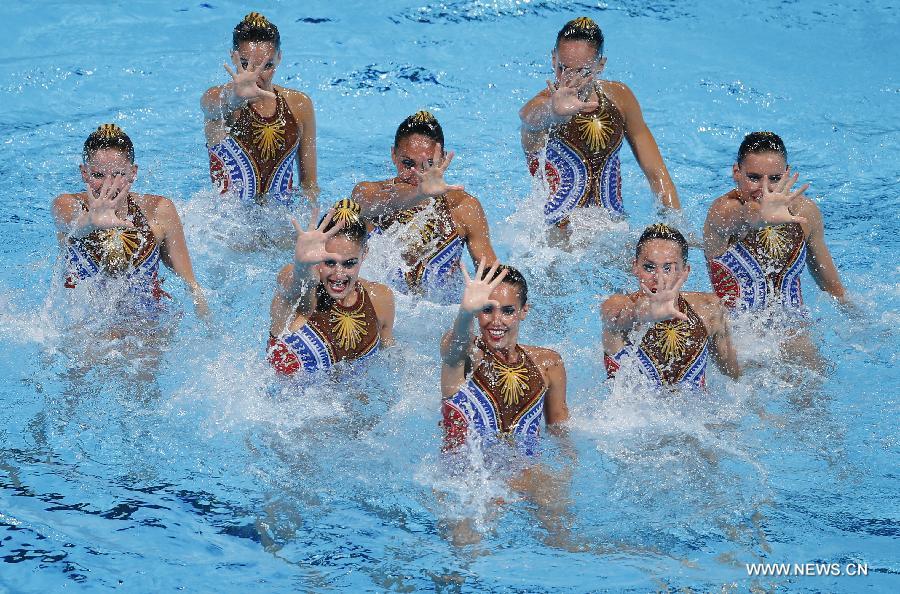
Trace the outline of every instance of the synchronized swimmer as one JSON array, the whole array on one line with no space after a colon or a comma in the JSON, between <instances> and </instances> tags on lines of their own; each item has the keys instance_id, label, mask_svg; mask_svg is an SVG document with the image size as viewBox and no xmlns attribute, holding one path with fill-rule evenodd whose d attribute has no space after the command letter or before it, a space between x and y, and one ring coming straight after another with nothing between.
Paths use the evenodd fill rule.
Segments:
<instances>
[{"instance_id":1,"label":"synchronized swimmer","mask_svg":"<svg viewBox=\"0 0 900 594\"><path fill-rule=\"evenodd\" d=\"M448 456L472 439L513 444L527 459L536 458L542 426L558 434L568 418L564 357L554 350L519 343L519 330L529 311L528 281L516 268L500 262L491 243L488 221L480 200L444 179L455 153L446 151L444 131L432 113L420 110L398 126L390 152L396 175L381 181L363 181L319 218L314 107L308 95L272 83L282 56L278 28L259 13L249 13L234 29L229 83L209 89L201 98L212 181L225 198L247 206L298 203L298 194L313 210L306 229L293 219L296 236L292 261L279 271L271 304L267 358L279 376L312 378L337 366L351 370L394 342L395 292L459 305L455 321L440 343L443 449ZM799 277L806 266L821 289L843 305L849 300L825 241L823 216L789 167L784 142L773 132L754 132L745 136L732 169L735 188L712 202L704 227L704 250L713 293L681 291L689 275L688 244L680 230L660 223L645 228L637 243L632 269L639 289L614 295L602 303L602 346L610 379L632 369L657 388L706 390L709 358L727 378L738 380L742 374L729 325L737 312L763 318L775 310L796 313L798 332L785 331L794 341L804 342L805 319ZM548 230L565 229L577 208L597 207L623 217L619 150L626 139L661 205L680 210L678 194L634 95L625 84L598 78L606 65L601 29L587 16L570 20L559 32L551 56L555 79L520 109L521 140L531 174L545 181L548 192L542 213ZM186 283L200 316L209 313L203 290L195 278L178 213L169 198L130 191L137 172L133 142L116 124L104 124L90 134L83 148L84 191L58 196L52 206L66 271L65 287L115 279L128 285L121 303L123 315L157 311L169 301L157 275L161 261ZM374 234L395 238L400 266L387 272L387 285L359 277ZM477 268L470 278L464 253Z\"/></svg>"}]
</instances>

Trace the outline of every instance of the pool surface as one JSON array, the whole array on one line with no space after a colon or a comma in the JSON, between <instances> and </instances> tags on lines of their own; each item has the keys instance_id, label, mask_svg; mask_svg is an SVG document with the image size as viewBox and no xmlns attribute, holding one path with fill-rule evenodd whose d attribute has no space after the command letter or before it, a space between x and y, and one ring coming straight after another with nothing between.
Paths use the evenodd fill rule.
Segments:
<instances>
[{"instance_id":1,"label":"pool surface","mask_svg":"<svg viewBox=\"0 0 900 594\"><path fill-rule=\"evenodd\" d=\"M856 3L771 0L755 2L418 1L414 2L287 2L253 6L231 2L54 2L5 4L0 10L10 49L0 61L0 253L0 338L3 344L0 436L0 591L259 592L328 591L553 592L900 592L900 446L897 362L900 133L900 7L889 0ZM440 464L439 339L457 308L398 296L398 343L356 378L340 376L310 386L281 386L263 358L275 272L291 257L279 244L247 249L248 229L259 224L290 238L287 211L244 214L210 192L199 99L205 88L225 81L231 29L250 9L265 13L281 30L283 57L275 82L309 92L316 105L322 202L345 198L356 182L391 176L389 152L397 124L420 108L435 112L457 157L446 176L480 198L488 215L495 249L529 278L532 311L523 325L523 342L556 348L566 360L574 466L566 464L566 444L548 437L543 461L559 480L555 516L510 492L500 462L471 452L471 469L457 476ZM740 320L734 328L742 362L759 362L736 384L712 370L707 395L660 397L628 381L606 384L600 344L599 298L634 285L627 270L637 233L658 216L647 185L629 150L622 150L626 224L588 215L577 227L571 254L547 245L519 141L517 109L550 78L549 52L559 27L581 13L595 18L606 33L607 76L632 86L685 206L681 228L699 235L709 203L732 187L730 169L738 144L749 130L776 130L824 214L827 241L858 311L842 313L803 275L814 339L831 367L822 375L780 363L771 330ZM135 189L171 196L180 210L199 281L207 288L215 319L209 328L196 321L177 276L166 274L176 306L143 335L100 341L90 332L110 314L62 292L50 202L59 192L80 190L80 152L88 132L112 120L134 139L140 171ZM758 563L836 564L842 572L864 567L868 575L750 576L746 565ZM445 537L444 519L473 517L482 542L455 548ZM392 258L376 241L362 275L379 281ZM694 249L688 290L710 290L703 257Z\"/></svg>"}]
</instances>

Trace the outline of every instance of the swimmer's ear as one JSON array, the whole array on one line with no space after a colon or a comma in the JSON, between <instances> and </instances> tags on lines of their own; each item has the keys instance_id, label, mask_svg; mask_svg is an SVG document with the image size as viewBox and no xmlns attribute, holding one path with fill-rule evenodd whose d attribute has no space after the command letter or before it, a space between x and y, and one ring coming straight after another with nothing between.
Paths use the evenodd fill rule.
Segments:
<instances>
[{"instance_id":1,"label":"swimmer's ear","mask_svg":"<svg viewBox=\"0 0 900 594\"><path fill-rule=\"evenodd\" d=\"M604 70L607 59L605 56L601 56L598 61L597 71L597 74L600 74Z\"/></svg>"},{"instance_id":2,"label":"swimmer's ear","mask_svg":"<svg viewBox=\"0 0 900 594\"><path fill-rule=\"evenodd\" d=\"M130 176L129 183L133 183L136 180L138 171L138 165L136 164L132 164L131 168L131 172Z\"/></svg>"},{"instance_id":3,"label":"swimmer's ear","mask_svg":"<svg viewBox=\"0 0 900 594\"><path fill-rule=\"evenodd\" d=\"M81 163L79 167L83 180L86 184L90 179L90 173L85 163Z\"/></svg>"},{"instance_id":4,"label":"swimmer's ear","mask_svg":"<svg viewBox=\"0 0 900 594\"><path fill-rule=\"evenodd\" d=\"M732 172L732 176L735 183L739 183L740 181L740 172L739 165L736 161L733 165Z\"/></svg>"},{"instance_id":5,"label":"swimmer's ear","mask_svg":"<svg viewBox=\"0 0 900 594\"><path fill-rule=\"evenodd\" d=\"M530 310L530 304L526 303L521 309L519 316L519 320L524 320L527 316L527 315Z\"/></svg>"},{"instance_id":6,"label":"swimmer's ear","mask_svg":"<svg viewBox=\"0 0 900 594\"><path fill-rule=\"evenodd\" d=\"M360 257L360 263L364 261L366 258L368 254L369 250L368 245L364 245L362 253Z\"/></svg>"}]
</instances>

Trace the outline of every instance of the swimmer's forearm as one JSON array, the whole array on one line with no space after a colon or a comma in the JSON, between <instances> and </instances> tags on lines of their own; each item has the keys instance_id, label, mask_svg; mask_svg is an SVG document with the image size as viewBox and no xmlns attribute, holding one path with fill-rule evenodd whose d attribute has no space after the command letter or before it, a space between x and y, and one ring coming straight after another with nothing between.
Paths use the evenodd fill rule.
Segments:
<instances>
[{"instance_id":1,"label":"swimmer's forearm","mask_svg":"<svg viewBox=\"0 0 900 594\"><path fill-rule=\"evenodd\" d=\"M225 114L235 110L243 106L247 101L238 97L234 94L232 82L215 89L210 90L204 97L202 101L202 107L205 115L208 120L218 120L224 118Z\"/></svg>"},{"instance_id":2,"label":"swimmer's forearm","mask_svg":"<svg viewBox=\"0 0 900 594\"><path fill-rule=\"evenodd\" d=\"M537 132L546 131L553 126L566 123L572 116L559 116L553 112L551 99L542 95L538 95L521 108L519 113L523 128L532 132Z\"/></svg>"},{"instance_id":3,"label":"swimmer's forearm","mask_svg":"<svg viewBox=\"0 0 900 594\"><path fill-rule=\"evenodd\" d=\"M473 326L474 314L460 307L456 318L452 327L448 338L446 351L443 356L443 362L448 365L455 366L460 364L465 361L469 351L469 347L473 339Z\"/></svg>"}]
</instances>

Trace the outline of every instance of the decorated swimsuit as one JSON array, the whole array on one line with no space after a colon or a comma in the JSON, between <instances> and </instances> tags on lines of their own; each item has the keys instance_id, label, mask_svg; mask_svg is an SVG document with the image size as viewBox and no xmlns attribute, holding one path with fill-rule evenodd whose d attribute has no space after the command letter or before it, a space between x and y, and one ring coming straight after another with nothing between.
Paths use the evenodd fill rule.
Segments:
<instances>
[{"instance_id":1,"label":"decorated swimsuit","mask_svg":"<svg viewBox=\"0 0 900 594\"><path fill-rule=\"evenodd\" d=\"M549 225L566 226L573 209L592 206L602 206L614 215L624 215L621 194L620 160L619 153L625 133L624 116L597 86L595 90L599 100L599 106L594 111L576 115L564 124L550 129L545 151L527 155L531 176L540 176L542 157L544 162L543 179L549 188L550 194L544 206L545 222Z\"/></svg>"},{"instance_id":2,"label":"decorated swimsuit","mask_svg":"<svg viewBox=\"0 0 900 594\"><path fill-rule=\"evenodd\" d=\"M378 321L374 306L368 293L361 283L356 282L357 301L351 306L344 306L336 302L327 309L314 311L303 326L294 332L287 332L277 337L270 336L268 347L268 361L281 374L292 375L301 369L307 372L326 370L343 361L360 361L368 359L378 351L380 344ZM317 293L323 293L321 284Z\"/></svg>"},{"instance_id":3,"label":"decorated swimsuit","mask_svg":"<svg viewBox=\"0 0 900 594\"><path fill-rule=\"evenodd\" d=\"M390 284L396 289L405 293L429 293L433 291L440 293L458 270L458 266L465 244L452 218L445 196L440 196L427 203L377 218L375 222L375 233L390 233L399 232L399 239L403 246L401 255L408 268L395 270L390 276Z\"/></svg>"},{"instance_id":4,"label":"decorated swimsuit","mask_svg":"<svg viewBox=\"0 0 900 594\"><path fill-rule=\"evenodd\" d=\"M773 305L781 305L794 309L802 307L801 277L806 261L806 243L802 226L798 223L790 223L765 227L749 234L729 247L723 254L710 260L709 267L712 285L716 293L730 309L758 311ZM733 198L738 199L738 190L733 190Z\"/></svg>"},{"instance_id":5,"label":"decorated swimsuit","mask_svg":"<svg viewBox=\"0 0 900 594\"><path fill-rule=\"evenodd\" d=\"M271 117L263 117L248 103L226 120L228 135L218 144L208 147L210 162L210 175L213 183L222 194L229 193L236 195L241 204L265 203L266 197L281 203L290 204L292 199L293 175L296 164L299 141L299 127L283 95L276 90L276 111Z\"/></svg>"},{"instance_id":6,"label":"decorated swimsuit","mask_svg":"<svg viewBox=\"0 0 900 594\"><path fill-rule=\"evenodd\" d=\"M127 199L127 217L133 223L133 227L120 227L96 230L81 238L69 237L66 248L66 263L67 273L65 287L74 289L81 280L112 278L123 279L127 282L133 305L155 308L162 297L167 295L162 289L158 274L160 259L160 247L145 215L129 195ZM81 207L86 210L83 202Z\"/></svg>"},{"instance_id":7,"label":"decorated swimsuit","mask_svg":"<svg viewBox=\"0 0 900 594\"><path fill-rule=\"evenodd\" d=\"M679 295L677 309L688 317L687 321L673 319L654 323L643 337L639 345L626 344L620 351L611 355L606 353L604 358L609 378L614 377L622 365L628 360L636 363L641 373L659 386L672 386L702 388L705 384L705 377L709 354L709 338L705 325L684 297Z\"/></svg>"},{"instance_id":8,"label":"decorated swimsuit","mask_svg":"<svg viewBox=\"0 0 900 594\"><path fill-rule=\"evenodd\" d=\"M489 442L502 438L511 438L523 452L530 455L536 453L547 388L538 368L522 347L516 346L519 363L515 365L504 365L485 346L479 337L474 344L484 355L466 383L456 393L442 400L442 424L445 435L444 451L453 450L464 442L469 432L473 431Z\"/></svg>"}]
</instances>

